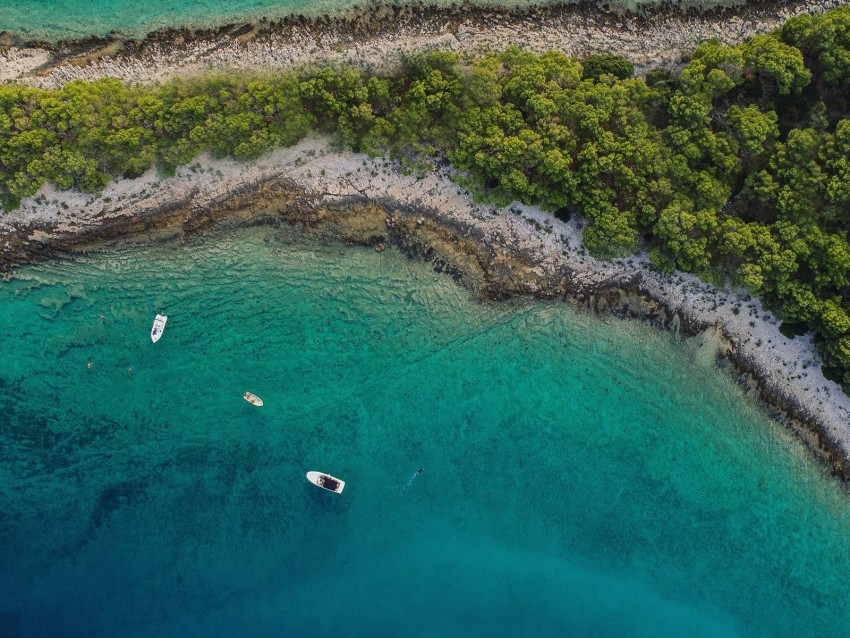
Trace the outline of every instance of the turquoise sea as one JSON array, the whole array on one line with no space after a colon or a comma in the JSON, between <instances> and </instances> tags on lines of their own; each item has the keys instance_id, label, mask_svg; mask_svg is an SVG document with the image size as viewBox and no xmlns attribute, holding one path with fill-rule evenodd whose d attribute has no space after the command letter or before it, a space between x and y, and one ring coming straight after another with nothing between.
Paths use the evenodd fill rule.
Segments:
<instances>
[{"instance_id":1,"label":"turquoise sea","mask_svg":"<svg viewBox=\"0 0 850 638\"><path fill-rule=\"evenodd\" d=\"M153 30L170 27L212 27L237 22L255 21L263 17L275 19L291 15L314 16L378 4L359 0L147 0L142 3L129 0L0 0L0 31L8 31L24 38L53 41L105 34L114 31L126 37L141 37ZM526 6L536 4L544 4L546 0L473 0L474 4L489 6ZM741 4L733 0L683 0L682 5L705 6L723 4ZM639 4L651 4L660 0L641 2L637 0L606 0L607 5L633 8ZM443 5L458 4L452 0L431 0L426 4ZM388 0L384 4L405 4Z\"/></svg>"},{"instance_id":2,"label":"turquoise sea","mask_svg":"<svg viewBox=\"0 0 850 638\"><path fill-rule=\"evenodd\" d=\"M192 241L115 247L74 260L22 268L0 290L0 635L116 637L221 636L411 637L524 636L838 636L850 625L850 500L798 441L745 397L730 376L716 368L709 345L659 332L643 324L591 316L561 303L522 301L479 305L447 276L396 252L310 243L284 228L258 227L224 232ZM306 483L308 469L328 472L348 482L342 495L331 494ZM157 311L170 316L163 338L152 345L148 332ZM248 389L264 399L265 407L255 409L240 397Z\"/></svg>"}]
</instances>

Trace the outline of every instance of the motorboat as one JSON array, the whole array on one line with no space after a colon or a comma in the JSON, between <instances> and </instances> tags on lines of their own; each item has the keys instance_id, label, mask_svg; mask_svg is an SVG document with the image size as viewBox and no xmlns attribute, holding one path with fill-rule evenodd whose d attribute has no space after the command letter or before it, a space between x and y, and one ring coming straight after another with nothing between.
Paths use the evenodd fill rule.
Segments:
<instances>
[{"instance_id":1,"label":"motorboat","mask_svg":"<svg viewBox=\"0 0 850 638\"><path fill-rule=\"evenodd\" d=\"M255 406L260 407L264 405L264 403L262 399L256 395L247 391L243 393L243 398L248 402Z\"/></svg>"},{"instance_id":2,"label":"motorboat","mask_svg":"<svg viewBox=\"0 0 850 638\"><path fill-rule=\"evenodd\" d=\"M307 480L317 486L326 490L337 493L342 493L345 486L345 482L327 474L315 471L308 471L306 475Z\"/></svg>"},{"instance_id":3,"label":"motorboat","mask_svg":"<svg viewBox=\"0 0 850 638\"><path fill-rule=\"evenodd\" d=\"M161 338L168 318L167 315L157 314L154 320L151 331L151 339L154 344Z\"/></svg>"}]
</instances>

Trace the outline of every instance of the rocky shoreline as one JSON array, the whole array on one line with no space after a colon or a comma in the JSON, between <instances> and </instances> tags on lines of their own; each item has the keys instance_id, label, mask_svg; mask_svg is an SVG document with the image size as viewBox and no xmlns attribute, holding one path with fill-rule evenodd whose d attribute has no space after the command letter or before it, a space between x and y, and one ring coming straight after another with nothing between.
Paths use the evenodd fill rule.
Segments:
<instances>
[{"instance_id":1,"label":"rocky shoreline","mask_svg":"<svg viewBox=\"0 0 850 638\"><path fill-rule=\"evenodd\" d=\"M717 6L703 10L683 9L679 4L641 5L637 12L618 11L594 2L562 3L513 8L464 3L449 5L405 4L372 4L336 14L313 17L298 16L197 30L169 29L154 32L141 40L115 35L54 43L24 41L10 33L0 32L0 81L15 81L43 87L58 87L71 80L117 77L129 82L147 83L209 72L242 72L281 71L312 62L340 62L372 69L389 68L400 63L404 55L425 49L449 50L463 54L478 54L515 44L536 53L554 49L576 56L598 53L614 53L631 59L639 73L655 66L675 66L697 43L713 37L730 44L776 28L790 17L803 13L818 13L843 4L848 0L760 0L733 7Z\"/></svg>"},{"instance_id":2,"label":"rocky shoreline","mask_svg":"<svg viewBox=\"0 0 850 638\"><path fill-rule=\"evenodd\" d=\"M190 241L214 230L253 224L288 225L304 237L375 247L397 246L407 254L428 260L483 299L496 300L518 295L565 300L593 312L640 319L686 336L699 335L721 363L732 367L742 384L794 429L832 474L850 482L850 398L820 374L811 335L788 339L778 332L778 322L744 292L720 292L688 275L665 276L651 270L644 256L601 263L585 254L581 244L582 220L564 223L536 208L515 204L501 210L477 204L452 181L447 167L435 167L434 173L423 178L407 175L393 162L333 151L323 138L314 138L249 164L203 157L162 181L152 171L139 179L116 181L97 197L45 188L12 213L0 218L0 269L9 276L17 265L49 259L70 259L114 242L176 240Z\"/></svg>"}]
</instances>

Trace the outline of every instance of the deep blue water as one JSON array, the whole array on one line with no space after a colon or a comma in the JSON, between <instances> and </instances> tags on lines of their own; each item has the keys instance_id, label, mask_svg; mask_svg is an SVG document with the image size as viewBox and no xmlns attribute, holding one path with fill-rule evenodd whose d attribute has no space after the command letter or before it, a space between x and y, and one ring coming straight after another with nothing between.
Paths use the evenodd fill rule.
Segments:
<instances>
[{"instance_id":1,"label":"deep blue water","mask_svg":"<svg viewBox=\"0 0 850 638\"><path fill-rule=\"evenodd\" d=\"M709 343L680 340L637 323L588 316L560 303L477 304L447 277L393 252L299 243L281 229L238 230L200 242L112 249L77 261L24 268L0 290L0 636L837 636L850 622L846 577L850 570L850 501L785 428L769 420L714 363ZM308 469L328 472L348 482L341 496L321 491L303 478ZM170 315L163 339L152 345L148 334L156 311ZM240 398L249 389L265 399L256 409Z\"/></svg>"}]
</instances>

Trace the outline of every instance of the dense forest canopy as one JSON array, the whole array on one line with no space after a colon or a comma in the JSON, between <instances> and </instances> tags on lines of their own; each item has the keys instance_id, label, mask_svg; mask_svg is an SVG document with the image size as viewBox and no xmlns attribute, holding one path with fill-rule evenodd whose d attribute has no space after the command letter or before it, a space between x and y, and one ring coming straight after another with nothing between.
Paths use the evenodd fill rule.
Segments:
<instances>
[{"instance_id":1,"label":"dense forest canopy","mask_svg":"<svg viewBox=\"0 0 850 638\"><path fill-rule=\"evenodd\" d=\"M332 133L346 149L410 159L435 154L448 158L479 197L540 205L558 215L580 214L589 221L583 238L589 251L601 257L625 255L645 247L657 269L691 271L709 280L745 286L786 322L814 329L826 372L850 390L850 83L850 7L820 15L794 17L779 30L731 47L712 41L699 45L681 70L656 69L637 79L629 62L616 56L591 56L579 61L556 52L534 55L515 48L470 61L439 52L410 58L394 76L370 75L353 68L309 68L274 76L201 78L150 88L130 87L116 80L74 81L55 91L15 85L0 86L0 204L10 210L50 179L61 188L97 192L115 177L136 177L154 166L166 175L207 149L218 156L253 159L276 147L292 145L313 129Z\"/></svg>"}]
</instances>

